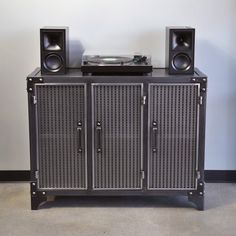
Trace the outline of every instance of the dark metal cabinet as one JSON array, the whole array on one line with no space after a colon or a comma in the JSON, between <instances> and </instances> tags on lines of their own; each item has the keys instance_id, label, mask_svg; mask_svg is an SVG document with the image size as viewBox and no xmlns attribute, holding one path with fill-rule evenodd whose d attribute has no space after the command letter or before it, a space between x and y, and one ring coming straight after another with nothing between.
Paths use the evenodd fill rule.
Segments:
<instances>
[{"instance_id":1,"label":"dark metal cabinet","mask_svg":"<svg viewBox=\"0 0 236 236\"><path fill-rule=\"evenodd\" d=\"M113 196L120 195L138 196L179 195L188 196L189 200L195 203L198 209L203 210L204 206L204 160L207 77L196 68L194 75L176 76L170 76L165 69L155 69L152 75L142 76L83 76L79 70L69 70L67 75L41 75L39 68L27 77L28 104L29 110L31 177L31 197L32 209L37 209L42 202L46 201L48 196L69 195L82 196Z\"/></svg>"}]
</instances>

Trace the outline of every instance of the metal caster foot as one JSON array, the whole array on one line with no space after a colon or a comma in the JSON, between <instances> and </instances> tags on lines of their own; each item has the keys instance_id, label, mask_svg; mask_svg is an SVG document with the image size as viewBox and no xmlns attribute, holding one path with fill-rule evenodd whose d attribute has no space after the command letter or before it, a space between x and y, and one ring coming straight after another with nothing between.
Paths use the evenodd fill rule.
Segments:
<instances>
[{"instance_id":1,"label":"metal caster foot","mask_svg":"<svg viewBox=\"0 0 236 236\"><path fill-rule=\"evenodd\" d=\"M31 209L33 210L37 210L40 204L47 201L47 199L46 192L37 191L37 187L35 186L37 186L36 182L32 182L31 185Z\"/></svg>"},{"instance_id":2,"label":"metal caster foot","mask_svg":"<svg viewBox=\"0 0 236 236\"><path fill-rule=\"evenodd\" d=\"M201 211L205 210L204 209L204 197L202 196L188 196L188 200L195 204L196 205L196 209L200 210Z\"/></svg>"}]
</instances>

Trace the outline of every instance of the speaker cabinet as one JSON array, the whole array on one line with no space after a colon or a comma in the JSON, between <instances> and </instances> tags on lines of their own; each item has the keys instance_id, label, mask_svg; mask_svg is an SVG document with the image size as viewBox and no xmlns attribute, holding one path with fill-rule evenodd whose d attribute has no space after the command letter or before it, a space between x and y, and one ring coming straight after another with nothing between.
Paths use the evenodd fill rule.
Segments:
<instances>
[{"instance_id":1,"label":"speaker cabinet","mask_svg":"<svg viewBox=\"0 0 236 236\"><path fill-rule=\"evenodd\" d=\"M178 74L193 74L194 72L194 62L195 40L195 30L194 28L186 27L167 27L166 30L166 66L168 69L169 74L177 75Z\"/></svg>"},{"instance_id":2,"label":"speaker cabinet","mask_svg":"<svg viewBox=\"0 0 236 236\"><path fill-rule=\"evenodd\" d=\"M69 28L67 27L45 27L41 29L40 30L40 39L41 61L41 70L42 74L65 74L68 63L69 57L69 42L68 38L69 34Z\"/></svg>"}]
</instances>

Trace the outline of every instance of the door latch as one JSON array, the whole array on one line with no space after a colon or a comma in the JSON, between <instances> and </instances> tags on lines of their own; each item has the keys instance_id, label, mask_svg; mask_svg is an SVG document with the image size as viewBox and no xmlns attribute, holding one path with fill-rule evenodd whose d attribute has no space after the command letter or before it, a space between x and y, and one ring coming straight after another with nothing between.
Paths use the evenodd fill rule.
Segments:
<instances>
[{"instance_id":1,"label":"door latch","mask_svg":"<svg viewBox=\"0 0 236 236\"><path fill-rule=\"evenodd\" d=\"M142 105L145 105L146 103L146 96L143 96L142 99Z\"/></svg>"},{"instance_id":2,"label":"door latch","mask_svg":"<svg viewBox=\"0 0 236 236\"><path fill-rule=\"evenodd\" d=\"M33 104L36 104L37 102L36 96L32 96L33 102Z\"/></svg>"},{"instance_id":3,"label":"door latch","mask_svg":"<svg viewBox=\"0 0 236 236\"><path fill-rule=\"evenodd\" d=\"M35 178L38 179L39 177L39 171L35 171Z\"/></svg>"},{"instance_id":4,"label":"door latch","mask_svg":"<svg viewBox=\"0 0 236 236\"><path fill-rule=\"evenodd\" d=\"M145 174L144 170L141 170L141 179L145 179Z\"/></svg>"}]
</instances>

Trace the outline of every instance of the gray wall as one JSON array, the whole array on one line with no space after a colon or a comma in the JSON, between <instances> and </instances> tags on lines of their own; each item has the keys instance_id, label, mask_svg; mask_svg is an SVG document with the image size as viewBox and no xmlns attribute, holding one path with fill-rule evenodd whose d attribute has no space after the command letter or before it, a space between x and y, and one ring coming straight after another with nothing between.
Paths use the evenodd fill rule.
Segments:
<instances>
[{"instance_id":1,"label":"gray wall","mask_svg":"<svg viewBox=\"0 0 236 236\"><path fill-rule=\"evenodd\" d=\"M1 26L0 35L0 78L1 82L0 93L1 97L0 102L1 112L0 119L0 170L29 169L29 151L26 83L25 78L35 67L39 66L39 28L46 25L66 25L70 27L71 54L71 66L78 66L80 56L85 48L91 53L131 53L140 52L152 55L154 66L164 67L165 52L164 54L165 40L164 30L166 25L189 25L196 28L196 65L209 76L209 85L207 118L206 155L206 169L236 169L236 77L234 73L236 66L236 30L235 26L236 18L236 0L167 0L163 1L157 0L121 0L117 1L105 0L59 0L55 1L41 0L12 0L1 0L0 5L1 12L0 17Z\"/></svg>"}]
</instances>

